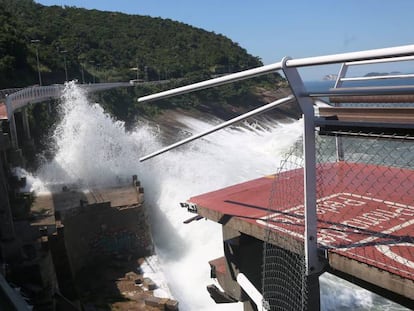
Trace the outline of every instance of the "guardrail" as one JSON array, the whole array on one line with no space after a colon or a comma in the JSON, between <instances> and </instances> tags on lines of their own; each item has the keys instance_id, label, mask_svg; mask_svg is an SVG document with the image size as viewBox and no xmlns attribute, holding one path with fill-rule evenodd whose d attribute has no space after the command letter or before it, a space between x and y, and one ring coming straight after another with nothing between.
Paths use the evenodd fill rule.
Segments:
<instances>
[{"instance_id":1,"label":"guardrail","mask_svg":"<svg viewBox=\"0 0 414 311\"><path fill-rule=\"evenodd\" d=\"M151 101L208 88L222 85L263 75L278 71L284 69L323 65L345 63L361 61L371 61L382 62L385 58L407 57L411 57L414 52L414 45L396 47L356 52L337 54L324 56L295 59L286 58L279 62L252 69L205 81L150 95L139 98L138 101L143 102ZM293 82L289 84L293 87ZM291 82L289 78L287 77L288 81ZM306 94L300 94L304 96Z\"/></svg>"},{"instance_id":2,"label":"guardrail","mask_svg":"<svg viewBox=\"0 0 414 311\"><path fill-rule=\"evenodd\" d=\"M35 103L44 101L59 97L63 89L63 85L54 85L50 86L36 86L25 88L6 97L6 102L8 117L10 120L12 115L15 111L24 107L30 103Z\"/></svg>"},{"instance_id":3,"label":"guardrail","mask_svg":"<svg viewBox=\"0 0 414 311\"><path fill-rule=\"evenodd\" d=\"M307 276L317 275L322 271L324 263L319 258L317 242L317 199L316 187L317 183L316 169L315 128L316 122L313 97L319 97L342 96L346 97L376 95L396 95L401 96L410 95L411 100L414 93L414 85L369 87L357 87L343 88L342 83L346 81L365 81L391 79L412 78L414 75L393 75L386 77L382 75L371 77L345 78L348 66L414 60L414 45L404 46L348 53L298 59L285 58L281 61L276 63L216 78L142 97L137 100L141 102L148 102L234 82L248 79L282 70L288 82L293 94L303 113L304 125L303 133L304 169L304 191L305 229L304 236L306 271ZM343 64L334 88L323 92L309 93L305 87L297 69L301 67L324 65L330 64ZM232 120L203 133L186 139L141 158L141 162L196 139L233 124ZM262 112L260 109L238 117L235 122L255 115ZM281 99L278 104L288 102L294 98ZM404 124L414 130L414 124ZM313 290L311 285L309 290Z\"/></svg>"},{"instance_id":4,"label":"guardrail","mask_svg":"<svg viewBox=\"0 0 414 311\"><path fill-rule=\"evenodd\" d=\"M9 122L12 147L17 148L18 146L16 126L14 116L14 112L20 109L24 108L28 105L60 98L62 92L64 88L64 85L56 84L55 85L45 86L34 86L18 90L5 97L5 102L7 110L7 115ZM115 82L113 83L80 84L79 87L89 92L95 92L121 87L130 87L135 85L129 82ZM24 115L23 125L29 133L28 127L27 115Z\"/></svg>"},{"instance_id":5,"label":"guardrail","mask_svg":"<svg viewBox=\"0 0 414 311\"><path fill-rule=\"evenodd\" d=\"M56 84L55 85L45 86L34 86L26 88L21 89L5 97L6 101L8 115L9 119L13 113L17 110L22 108L29 104L31 104L46 101L52 99L59 99L64 88L64 85ZM113 88L124 87L130 87L134 85L128 82L116 82L114 83L107 83L85 84L80 84L79 87L86 90L88 92L96 92L106 90Z\"/></svg>"},{"instance_id":6,"label":"guardrail","mask_svg":"<svg viewBox=\"0 0 414 311\"><path fill-rule=\"evenodd\" d=\"M16 92L21 90L22 89L24 88L7 88L9 89L4 89L0 90L0 100L3 99L4 99L9 95Z\"/></svg>"}]
</instances>

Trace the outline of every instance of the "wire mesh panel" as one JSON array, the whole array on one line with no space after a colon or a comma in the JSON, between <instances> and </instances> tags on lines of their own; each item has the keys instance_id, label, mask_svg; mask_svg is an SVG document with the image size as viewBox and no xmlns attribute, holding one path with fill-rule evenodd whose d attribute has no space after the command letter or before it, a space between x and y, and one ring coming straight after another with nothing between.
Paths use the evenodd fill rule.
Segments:
<instances>
[{"instance_id":1,"label":"wire mesh panel","mask_svg":"<svg viewBox=\"0 0 414 311\"><path fill-rule=\"evenodd\" d=\"M345 257L350 258L404 278L414 279L414 161L414 145L409 137L398 138L366 137L342 138L344 154L344 161L335 162L335 137L322 137L318 143L318 166L317 170L318 200L317 210L318 214L318 241L319 245Z\"/></svg>"},{"instance_id":2,"label":"wire mesh panel","mask_svg":"<svg viewBox=\"0 0 414 311\"><path fill-rule=\"evenodd\" d=\"M365 135L341 138L345 158L341 161L337 161L337 142L334 136L318 136L316 141L317 159L316 169L317 185L318 247L347 259L358 262L396 277L414 280L414 145L411 137L387 137L379 135L372 137ZM267 237L264 246L263 281L263 294L266 310L307 310L313 308L307 305L312 300L308 296L306 269L303 240L305 227L303 165L302 144L298 142L282 163L274 181L270 198L268 215L260 221L267 227Z\"/></svg>"},{"instance_id":3,"label":"wire mesh panel","mask_svg":"<svg viewBox=\"0 0 414 311\"><path fill-rule=\"evenodd\" d=\"M267 225L267 238L264 244L263 284L262 289L264 301L264 310L305 310L307 301L306 276L306 267L303 242L304 225L303 164L302 146L299 141L292 149L281 164L272 187L272 192L270 197L268 214L262 222Z\"/></svg>"}]
</instances>

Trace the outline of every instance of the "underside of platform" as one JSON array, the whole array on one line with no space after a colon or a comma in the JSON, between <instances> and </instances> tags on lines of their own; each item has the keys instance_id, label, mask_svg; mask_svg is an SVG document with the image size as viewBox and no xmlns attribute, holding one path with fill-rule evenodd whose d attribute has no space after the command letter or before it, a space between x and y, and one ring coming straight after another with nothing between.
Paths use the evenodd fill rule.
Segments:
<instances>
[{"instance_id":1,"label":"underside of platform","mask_svg":"<svg viewBox=\"0 0 414 311\"><path fill-rule=\"evenodd\" d=\"M414 229L414 209L410 187L414 182L414 171L407 169L385 167L365 164L339 162L335 163L320 164L317 170L323 173L327 180L334 181L325 184L318 200L318 244L320 252L324 255L328 265L327 269L339 276L363 286L410 308L414 306L414 252L410 251L414 248L412 233ZM189 202L195 205L199 215L221 224L226 231L231 230L243 236L251 237L260 241L267 241L278 247L300 256L304 256L303 249L304 222L303 205L290 202L279 202L283 208L273 207L269 209L269 196L272 190L278 195L278 190L272 187L275 180L284 180L293 187L282 187L284 192L280 197L302 197L304 191L295 187L296 181L303 179L303 170L295 170L261 178L190 198ZM221 265L215 263L216 270L220 272ZM394 186L396 180L406 181ZM229 245L227 239L223 237L225 245ZM378 190L372 189L374 183ZM221 283L226 283L221 276ZM259 289L261 284L257 282ZM240 237L238 241L240 247Z\"/></svg>"}]
</instances>

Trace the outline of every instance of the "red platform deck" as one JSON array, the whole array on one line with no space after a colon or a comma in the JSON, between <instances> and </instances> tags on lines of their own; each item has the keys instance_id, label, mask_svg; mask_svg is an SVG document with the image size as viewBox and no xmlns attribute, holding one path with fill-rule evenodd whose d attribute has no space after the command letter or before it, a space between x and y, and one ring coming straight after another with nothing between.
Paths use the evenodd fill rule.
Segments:
<instances>
[{"instance_id":1,"label":"red platform deck","mask_svg":"<svg viewBox=\"0 0 414 311\"><path fill-rule=\"evenodd\" d=\"M319 165L317 170L318 182L318 246L327 250L330 267L414 300L414 170L344 162ZM296 252L303 247L304 217L303 196L303 169L298 169L254 180L208 193L193 197L189 201L196 204L200 215L217 222L228 225L234 229L262 240L266 237L266 228L270 228L272 243Z\"/></svg>"}]
</instances>

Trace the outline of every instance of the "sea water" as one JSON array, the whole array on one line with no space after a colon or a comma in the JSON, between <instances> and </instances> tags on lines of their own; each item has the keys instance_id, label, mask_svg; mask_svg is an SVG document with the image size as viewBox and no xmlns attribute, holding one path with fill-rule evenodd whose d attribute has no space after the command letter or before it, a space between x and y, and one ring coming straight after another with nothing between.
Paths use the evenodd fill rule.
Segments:
<instances>
[{"instance_id":1,"label":"sea water","mask_svg":"<svg viewBox=\"0 0 414 311\"><path fill-rule=\"evenodd\" d=\"M242 304L216 305L209 296L206 286L215 282L210 277L208 261L223 255L222 247L221 226L213 222L202 220L185 225L183 221L192 216L178 205L192 196L275 172L283 156L294 142L301 138L302 121L276 122L265 122L251 121L226 129L142 163L138 162L140 157L164 147L165 137L162 124L153 124L148 121L139 121L133 130L127 132L123 122L116 120L106 113L99 104L90 102L86 94L73 83L68 83L59 106L61 119L49 141L55 155L51 160L45 160L34 176L28 176L28 181L32 183L32 191L52 191L66 184L76 184L86 189L91 187L117 185L129 182L132 174L137 174L145 189L145 206L149 212L157 252L163 271L174 297L180 302L180 310L243 310ZM322 310L404 310L362 289L328 275L321 277ZM202 120L183 115L176 118L183 128L175 136L167 139L175 140L203 131L217 124L220 120L213 118Z\"/></svg>"}]
</instances>

